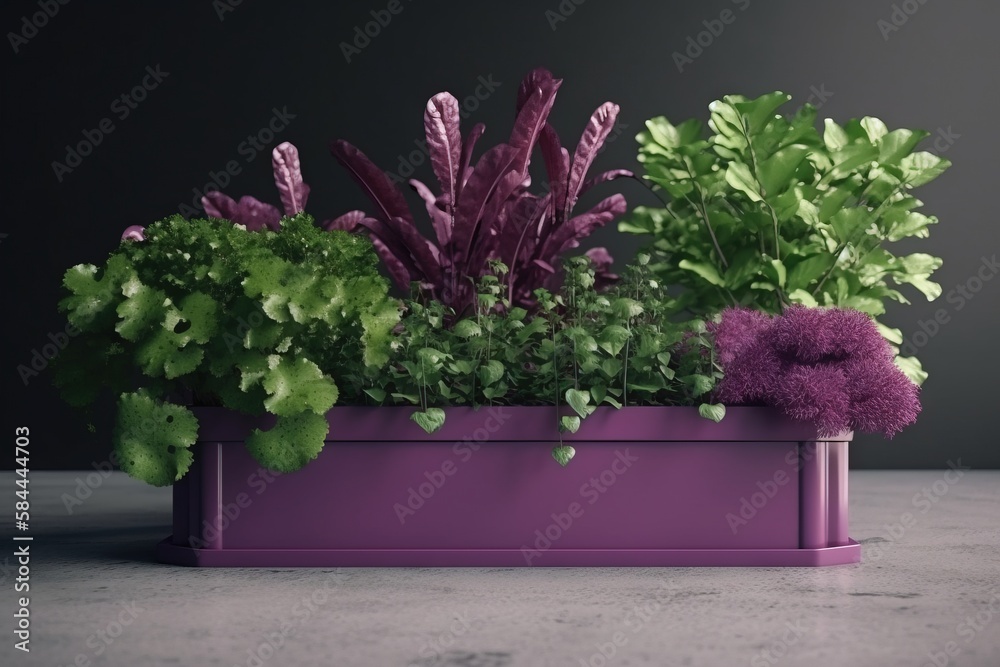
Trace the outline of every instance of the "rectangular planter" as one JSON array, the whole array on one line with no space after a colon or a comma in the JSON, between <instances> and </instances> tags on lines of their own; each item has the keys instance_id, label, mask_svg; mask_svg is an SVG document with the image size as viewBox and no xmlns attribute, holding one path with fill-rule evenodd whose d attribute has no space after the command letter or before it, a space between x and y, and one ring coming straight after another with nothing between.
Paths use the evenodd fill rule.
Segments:
<instances>
[{"instance_id":1,"label":"rectangular planter","mask_svg":"<svg viewBox=\"0 0 1000 667\"><path fill-rule=\"evenodd\" d=\"M847 448L851 433L823 441L810 426L790 421L768 408L731 408L720 424L701 418L694 407L600 408L563 441L576 448L576 456L565 469L552 460L551 449L558 440L556 410L551 407L451 408L444 427L430 436L409 420L412 408L336 407L328 413L331 431L321 455L298 472L280 475L263 470L242 444L253 427L270 427L269 419L254 419L219 408L196 408L201 427L192 470L174 486L173 534L157 547L163 562L195 566L442 566L817 566L860 562L860 546L848 537Z\"/></svg>"}]
</instances>

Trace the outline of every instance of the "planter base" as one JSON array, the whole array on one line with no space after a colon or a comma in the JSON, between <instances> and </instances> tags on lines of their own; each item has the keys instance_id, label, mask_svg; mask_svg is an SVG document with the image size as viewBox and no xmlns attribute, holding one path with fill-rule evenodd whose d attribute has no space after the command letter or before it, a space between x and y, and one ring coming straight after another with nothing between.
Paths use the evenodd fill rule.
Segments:
<instances>
[{"instance_id":1,"label":"planter base","mask_svg":"<svg viewBox=\"0 0 1000 667\"><path fill-rule=\"evenodd\" d=\"M170 537L157 544L157 557L161 562L192 567L522 567L526 565L525 554L519 549L199 549L173 544ZM810 549L548 549L538 566L543 567L794 567L814 567L857 563L861 561L861 547L851 538L847 545Z\"/></svg>"}]
</instances>

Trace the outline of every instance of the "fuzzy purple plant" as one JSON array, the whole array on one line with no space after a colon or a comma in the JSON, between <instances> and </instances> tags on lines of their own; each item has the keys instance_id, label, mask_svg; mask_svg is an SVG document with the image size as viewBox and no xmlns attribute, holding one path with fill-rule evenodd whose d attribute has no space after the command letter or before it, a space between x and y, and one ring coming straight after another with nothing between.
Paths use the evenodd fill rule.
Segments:
<instances>
[{"instance_id":1,"label":"fuzzy purple plant","mask_svg":"<svg viewBox=\"0 0 1000 667\"><path fill-rule=\"evenodd\" d=\"M547 120L561 82L542 68L532 71L519 86L514 127L509 140L490 149L473 163L473 149L486 128L478 123L462 140L459 102L450 93L440 93L428 100L424 120L430 163L441 190L436 196L427 185L415 179L408 182L422 199L434 233L434 242L420 234L404 197L392 180L360 151L344 140L331 143L331 152L361 186L374 205L371 215L355 210L328 224L327 228L367 231L393 279L404 289L418 282L426 297L438 299L462 314L476 303L476 280L490 272L490 260L501 260L509 269L505 282L511 304L531 307L536 287L555 287L559 277L559 257L579 245L579 241L624 212L627 204L620 193L606 198L588 212L573 216L572 209L580 196L595 185L633 174L627 170L613 170L587 180L586 174L615 124L619 107L609 102L600 106L594 113L571 157ZM536 146L541 150L550 186L545 194L530 193L529 163ZM605 279L611 261L606 249L590 256Z\"/></svg>"},{"instance_id":2,"label":"fuzzy purple plant","mask_svg":"<svg viewBox=\"0 0 1000 667\"><path fill-rule=\"evenodd\" d=\"M880 432L889 438L914 421L920 411L919 390L894 364L892 351L869 316L855 310L794 306L775 318L743 307L723 310L720 321L711 325L717 356L725 374L716 389L716 398L727 405L772 405L793 419L815 423L821 436L827 437L851 430Z\"/></svg>"}]
</instances>

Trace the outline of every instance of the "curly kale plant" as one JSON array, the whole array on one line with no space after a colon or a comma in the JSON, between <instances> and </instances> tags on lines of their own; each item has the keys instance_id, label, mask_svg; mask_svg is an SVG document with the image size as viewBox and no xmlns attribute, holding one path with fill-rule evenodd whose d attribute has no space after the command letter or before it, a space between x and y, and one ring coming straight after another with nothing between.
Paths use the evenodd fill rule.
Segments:
<instances>
[{"instance_id":1,"label":"curly kale plant","mask_svg":"<svg viewBox=\"0 0 1000 667\"><path fill-rule=\"evenodd\" d=\"M256 234L224 220L172 217L145 228L142 240L125 240L101 267L87 264L72 267L63 278L67 294L59 306L82 335L58 359L58 383L69 403L85 406L106 386L119 398L114 445L124 471L153 485L168 485L185 475L193 457L189 448L197 440L198 424L192 411L175 401L193 397L195 405L219 405L253 415L274 414L273 427L254 431L245 444L263 466L278 471L296 471L319 453L329 428L325 414L339 397L338 370L348 366L356 377L375 375L388 359L391 331L400 318L397 303L387 296L388 284L377 272L378 259L367 239L345 233L322 231L305 214L283 220L279 232L264 229Z\"/></svg>"},{"instance_id":2,"label":"curly kale plant","mask_svg":"<svg viewBox=\"0 0 1000 667\"><path fill-rule=\"evenodd\" d=\"M567 408L553 411L553 427L575 432L583 420L599 406L650 405L700 405L702 414L717 421L725 414L723 406L704 404L721 373L715 362L704 322L671 323L665 315L675 307L664 288L647 274L644 264L648 257L640 256L638 263L628 269L622 283L605 292L597 291L594 263L584 256L566 262L566 282L558 294L536 289L537 311L533 314L508 302L504 281L506 266L494 261L490 274L480 278L476 311L446 327L449 312L441 302L410 302L394 344L387 372L376 377L357 375L345 379L345 391L353 396L368 396L368 405L400 404L417 406L412 419L430 433L445 423L443 407L455 405L549 405ZM572 455L572 449L560 445L553 454L564 465Z\"/></svg>"},{"instance_id":3,"label":"curly kale plant","mask_svg":"<svg viewBox=\"0 0 1000 667\"><path fill-rule=\"evenodd\" d=\"M662 117L649 120L638 138L647 181L664 202L661 207L639 207L619 230L653 236L650 245L657 273L665 282L687 288L679 303L698 315L712 314L734 304L776 313L793 304L848 307L877 317L885 313L884 300L909 301L896 287L907 283L933 300L942 290L930 277L942 260L922 252L896 257L884 245L910 237L927 238L929 226L938 220L916 210L922 205L910 191L931 181L951 165L947 160L914 149L927 132L889 128L873 116L850 121L843 127L828 119L821 135L815 128L816 110L807 104L789 119L776 113L790 98L778 91L753 100L733 95L711 103L708 138L697 119L674 125ZM896 363L918 384L926 375L915 358L897 358ZM901 331L878 324L883 337L897 345L903 342Z\"/></svg>"}]
</instances>

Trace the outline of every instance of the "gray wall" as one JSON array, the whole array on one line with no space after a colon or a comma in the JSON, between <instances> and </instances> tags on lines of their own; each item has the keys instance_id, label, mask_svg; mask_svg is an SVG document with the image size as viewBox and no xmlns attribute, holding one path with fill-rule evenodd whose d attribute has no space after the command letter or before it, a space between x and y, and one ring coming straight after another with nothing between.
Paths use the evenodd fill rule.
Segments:
<instances>
[{"instance_id":1,"label":"gray wall","mask_svg":"<svg viewBox=\"0 0 1000 667\"><path fill-rule=\"evenodd\" d=\"M288 139L300 146L314 214L329 217L366 202L326 151L328 139L346 137L390 170L421 136L422 105L432 93L448 89L461 98L474 94L481 76L497 85L472 116L487 123L487 140L501 141L509 130L517 82L533 66L544 65L565 80L553 117L564 135L578 135L592 109L608 98L621 104L622 136L600 157L600 167L636 166L634 136L647 116L705 117L708 102L727 93L754 95L777 89L822 104L821 114L838 119L875 114L892 126L923 127L940 137L937 146L956 166L921 193L928 211L942 218L931 239L909 245L945 258L939 277L947 295L932 305L916 295L913 307L893 309L890 320L912 337L938 312L949 320L932 335L915 338L931 378L923 390L924 412L917 424L891 442L859 435L851 454L855 467L943 467L951 459L976 467L1000 466L996 432L997 310L1000 283L982 262L1000 252L1000 227L995 220L997 135L998 4L981 0L923 1L858 0L835 2L736 0L665 2L563 0L564 17L558 0L427 3L399 0L402 9L349 63L339 46L387 2L311 3L306 8L254 0L219 15L217 3L69 3L34 33L22 20L38 11L35 1L7 2L0 11L0 27L28 38L3 46L4 207L0 246L5 286L4 429L27 423L35 433L33 468L82 468L107 457L108 405L80 418L60 403L44 370L25 386L17 372L61 325L54 310L60 273L74 263L102 261L126 225L145 224L175 211L233 159L242 170L224 190L275 200L267 151L241 150L241 142L268 125L275 107L295 116L269 145ZM78 166L58 180L51 165L106 117L115 127ZM133 110L113 100L143 82L148 65L168 73ZM679 71L673 56L706 29L706 21L720 33ZM594 239L626 261L637 244L607 229ZM653 203L639 185L622 186L631 204ZM88 419L98 427L94 434L81 427ZM962 297L959 286L982 289Z\"/></svg>"}]
</instances>

